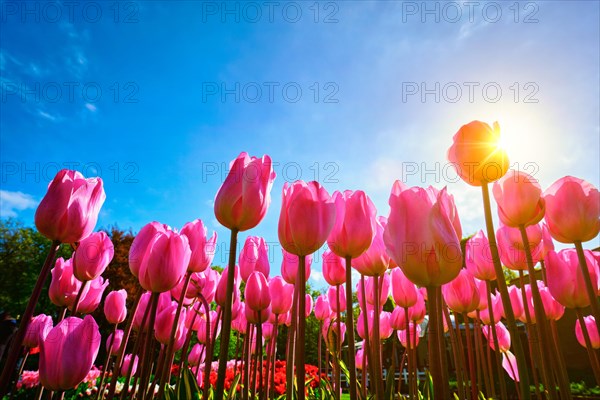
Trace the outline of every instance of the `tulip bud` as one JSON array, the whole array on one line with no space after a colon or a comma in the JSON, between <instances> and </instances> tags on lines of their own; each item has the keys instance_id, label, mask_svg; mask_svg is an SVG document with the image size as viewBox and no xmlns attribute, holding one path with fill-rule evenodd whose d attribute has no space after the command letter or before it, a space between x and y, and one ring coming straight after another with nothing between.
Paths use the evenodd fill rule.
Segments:
<instances>
[{"instance_id":1,"label":"tulip bud","mask_svg":"<svg viewBox=\"0 0 600 400\"><path fill-rule=\"evenodd\" d=\"M384 231L388 221L387 218L381 216L376 219L376 228L375 235L371 244L367 250L354 260L352 265L361 275L370 276L382 276L388 268L392 268L395 264L386 249L386 246L384 242Z\"/></svg>"},{"instance_id":2,"label":"tulip bud","mask_svg":"<svg viewBox=\"0 0 600 400\"><path fill-rule=\"evenodd\" d=\"M25 336L23 340L23 346L30 348L38 347L41 341L45 340L45 339L49 332L53 327L53 322L51 317L44 314L40 314L34 317L33 317L27 328Z\"/></svg>"},{"instance_id":3,"label":"tulip bud","mask_svg":"<svg viewBox=\"0 0 600 400\"><path fill-rule=\"evenodd\" d=\"M318 296L315 303L315 316L318 321L323 321L331 316L331 309L329 303L328 296L323 294Z\"/></svg>"},{"instance_id":4,"label":"tulip bud","mask_svg":"<svg viewBox=\"0 0 600 400\"><path fill-rule=\"evenodd\" d=\"M201 272L209 268L213 260L215 254L217 237L217 233L215 231L209 240L207 237L207 229L199 218L196 220L186 223L181 230L181 234L187 237L191 251L190 262L189 260L188 271L193 272Z\"/></svg>"},{"instance_id":5,"label":"tulip bud","mask_svg":"<svg viewBox=\"0 0 600 400\"><path fill-rule=\"evenodd\" d=\"M417 288L404 274L400 268L393 268L391 271L391 276L392 296L396 304L401 307L412 307L417 301L418 297Z\"/></svg>"},{"instance_id":6,"label":"tulip bud","mask_svg":"<svg viewBox=\"0 0 600 400\"><path fill-rule=\"evenodd\" d=\"M260 311L265 309L271 304L271 299L268 284L266 279L262 272L254 271L250 275L246 284L245 291L245 296L246 306L255 311Z\"/></svg>"},{"instance_id":7,"label":"tulip bud","mask_svg":"<svg viewBox=\"0 0 600 400\"><path fill-rule=\"evenodd\" d=\"M106 348L108 352L112 355L118 355L123 341L124 333L121 329L116 330L114 336L111 332L106 341Z\"/></svg>"},{"instance_id":8,"label":"tulip bud","mask_svg":"<svg viewBox=\"0 0 600 400\"><path fill-rule=\"evenodd\" d=\"M265 216L271 200L270 193L276 175L270 158L267 154L261 158L251 157L243 151L231 164L229 172L217 194L214 203L214 210L216 218L222 225L231 230L244 231L256 227Z\"/></svg>"},{"instance_id":9,"label":"tulip bud","mask_svg":"<svg viewBox=\"0 0 600 400\"><path fill-rule=\"evenodd\" d=\"M55 266L51 271L52 278L49 289L49 295L51 302L59 307L71 306L76 298L81 286L81 282L76 279L73 274L72 259L65 260L59 257L56 261Z\"/></svg>"},{"instance_id":10,"label":"tulip bud","mask_svg":"<svg viewBox=\"0 0 600 400\"><path fill-rule=\"evenodd\" d=\"M270 271L270 267L268 255L268 247L263 237L249 236L246 240L239 257L239 262L241 277L244 282L246 282L253 271L261 271L267 279Z\"/></svg>"},{"instance_id":11,"label":"tulip bud","mask_svg":"<svg viewBox=\"0 0 600 400\"><path fill-rule=\"evenodd\" d=\"M51 240L57 240L63 243L76 243L86 238L93 231L97 221L99 212L106 198L101 177L85 179L82 174L76 171L63 169L59 171L48 187L48 191L40 203L35 214L35 224L40 233Z\"/></svg>"},{"instance_id":12,"label":"tulip bud","mask_svg":"<svg viewBox=\"0 0 600 400\"><path fill-rule=\"evenodd\" d=\"M542 191L541 187L536 179L530 175L524 172L516 170L509 170L507 174L494 183L493 188L493 194L498 206L498 212L500 220L504 225L515 228L537 224L543 218L545 210L545 203L542 197Z\"/></svg>"},{"instance_id":13,"label":"tulip bud","mask_svg":"<svg viewBox=\"0 0 600 400\"><path fill-rule=\"evenodd\" d=\"M452 311L459 313L467 313L476 309L479 304L479 293L473 278L466 269L462 269L457 277L452 281L442 286L442 292L445 302Z\"/></svg>"},{"instance_id":14,"label":"tulip bud","mask_svg":"<svg viewBox=\"0 0 600 400\"><path fill-rule=\"evenodd\" d=\"M281 268L281 273L283 278L286 282L290 284L295 285L296 281L298 268L299 264L299 256L289 253L283 249L282 250L283 256ZM305 257L305 278L307 282L309 278L311 270L312 258L311 254Z\"/></svg>"},{"instance_id":15,"label":"tulip bud","mask_svg":"<svg viewBox=\"0 0 600 400\"><path fill-rule=\"evenodd\" d=\"M322 260L323 264L322 269L323 276L328 284L332 286L340 285L345 283L346 279L346 273L345 262L344 258L340 257L330 250L326 250L322 256Z\"/></svg>"},{"instance_id":16,"label":"tulip bud","mask_svg":"<svg viewBox=\"0 0 600 400\"><path fill-rule=\"evenodd\" d=\"M294 286L286 283L282 277L276 276L269 281L269 289L271 300L272 313L278 315L280 314L284 314L291 309L293 301Z\"/></svg>"},{"instance_id":17,"label":"tulip bud","mask_svg":"<svg viewBox=\"0 0 600 400\"><path fill-rule=\"evenodd\" d=\"M590 338L591 345L593 349L600 349L600 336L595 322L595 318L592 315L584 317L584 321L586 329ZM586 347L585 337L583 334L582 328L579 320L577 320L575 324L575 332L577 340L581 346Z\"/></svg>"},{"instance_id":18,"label":"tulip bud","mask_svg":"<svg viewBox=\"0 0 600 400\"><path fill-rule=\"evenodd\" d=\"M76 278L81 281L87 281L95 279L101 275L111 261L114 255L114 247L112 241L105 232L96 232L81 241L73 256L73 272Z\"/></svg>"},{"instance_id":19,"label":"tulip bud","mask_svg":"<svg viewBox=\"0 0 600 400\"><path fill-rule=\"evenodd\" d=\"M117 291L113 291L109 293L106 297L104 305L104 310L105 316L108 322L112 324L116 324L120 323L124 321L127 315L126 301L127 297L127 292L123 289Z\"/></svg>"},{"instance_id":20,"label":"tulip bud","mask_svg":"<svg viewBox=\"0 0 600 400\"><path fill-rule=\"evenodd\" d=\"M83 320L75 317L69 317L58 323L48 334L45 340L40 342L39 378L41 383L47 390L60 391L75 388L86 376L90 370L98 354L101 338L98 327L93 317L87 315Z\"/></svg>"},{"instance_id":21,"label":"tulip bud","mask_svg":"<svg viewBox=\"0 0 600 400\"><path fill-rule=\"evenodd\" d=\"M584 278L580 268L577 254L575 249L565 249L558 252L552 251L548 253L546 261L547 277L547 285L553 297L564 306L570 308L582 308L588 306L590 302L588 294L586 290ZM593 288L598 289L598 266L595 259L590 251L584 249L584 254Z\"/></svg>"},{"instance_id":22,"label":"tulip bud","mask_svg":"<svg viewBox=\"0 0 600 400\"><path fill-rule=\"evenodd\" d=\"M130 354L126 354L123 360L123 362L120 371L120 376L127 376L128 374L131 376L135 376L136 372L137 372L138 362L138 356ZM129 373L130 368L131 368L131 372ZM132 357L133 359L133 364L132 361Z\"/></svg>"}]
</instances>

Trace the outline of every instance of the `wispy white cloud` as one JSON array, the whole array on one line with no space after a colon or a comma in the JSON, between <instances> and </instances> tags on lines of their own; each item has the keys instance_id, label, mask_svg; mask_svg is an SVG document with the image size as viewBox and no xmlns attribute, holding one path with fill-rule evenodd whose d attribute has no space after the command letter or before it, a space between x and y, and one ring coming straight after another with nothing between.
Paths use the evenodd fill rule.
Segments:
<instances>
[{"instance_id":1,"label":"wispy white cloud","mask_svg":"<svg viewBox=\"0 0 600 400\"><path fill-rule=\"evenodd\" d=\"M94 113L95 112L97 111L97 107L94 105L90 103L86 103L85 106L89 111Z\"/></svg>"},{"instance_id":2,"label":"wispy white cloud","mask_svg":"<svg viewBox=\"0 0 600 400\"><path fill-rule=\"evenodd\" d=\"M15 192L11 191L0 190L0 217L3 218L16 217L19 211L34 208L37 204L34 198L30 195L19 191Z\"/></svg>"}]
</instances>

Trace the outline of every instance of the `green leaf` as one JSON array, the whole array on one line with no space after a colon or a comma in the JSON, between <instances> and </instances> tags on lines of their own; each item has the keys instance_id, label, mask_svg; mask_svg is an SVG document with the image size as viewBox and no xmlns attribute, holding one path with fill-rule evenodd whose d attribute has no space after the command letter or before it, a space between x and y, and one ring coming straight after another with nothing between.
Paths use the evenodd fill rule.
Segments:
<instances>
[{"instance_id":1,"label":"green leaf","mask_svg":"<svg viewBox=\"0 0 600 400\"><path fill-rule=\"evenodd\" d=\"M189 367L183 370L182 383L179 388L179 398L186 399L199 399L200 395L199 394L200 390L194 375Z\"/></svg>"},{"instance_id":2,"label":"green leaf","mask_svg":"<svg viewBox=\"0 0 600 400\"><path fill-rule=\"evenodd\" d=\"M231 386L228 394L226 398L226 399L231 400L235 398L235 396L238 384L241 377L241 374L237 374L234 379Z\"/></svg>"}]
</instances>

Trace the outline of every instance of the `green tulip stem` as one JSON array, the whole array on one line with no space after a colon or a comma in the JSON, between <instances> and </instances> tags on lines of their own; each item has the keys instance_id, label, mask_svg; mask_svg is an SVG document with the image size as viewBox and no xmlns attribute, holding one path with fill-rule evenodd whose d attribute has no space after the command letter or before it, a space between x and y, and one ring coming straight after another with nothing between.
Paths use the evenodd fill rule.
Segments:
<instances>
[{"instance_id":1,"label":"green tulip stem","mask_svg":"<svg viewBox=\"0 0 600 400\"><path fill-rule=\"evenodd\" d=\"M306 321L305 312L306 296L305 298L306 285L305 256L299 256L299 262L296 283L298 287L298 305L297 318L298 322L297 329L296 354L296 375L298 391L298 400L305 400L305 333Z\"/></svg>"},{"instance_id":2,"label":"green tulip stem","mask_svg":"<svg viewBox=\"0 0 600 400\"><path fill-rule=\"evenodd\" d=\"M346 255L345 259L346 275L346 331L348 339L348 366L350 377L349 388L350 396L350 400L358 400L357 396L355 354L355 340L354 329L352 291L353 291L352 282L352 272L351 265L352 257Z\"/></svg>"},{"instance_id":3,"label":"green tulip stem","mask_svg":"<svg viewBox=\"0 0 600 400\"><path fill-rule=\"evenodd\" d=\"M528 400L531 398L529 384L529 375L524 352L517 327L514 312L512 308L510 298L502 269L495 237L488 184L485 181L482 185L482 193L487 234L499 291L500 293L507 322L507 326L512 338L512 342L517 363L517 367L520 377L519 385L524 400Z\"/></svg>"},{"instance_id":4,"label":"green tulip stem","mask_svg":"<svg viewBox=\"0 0 600 400\"><path fill-rule=\"evenodd\" d=\"M24 314L23 315L18 329L12 340L12 342L0 379L0 398L6 394L16 366L17 361L20 355L22 344L29 325L46 280L49 274L60 245L59 241L55 240L52 243L49 251L38 278L32 294L30 298Z\"/></svg>"},{"instance_id":5,"label":"green tulip stem","mask_svg":"<svg viewBox=\"0 0 600 400\"><path fill-rule=\"evenodd\" d=\"M591 307L593 316L594 316L598 332L600 332L600 308L598 299L597 294L597 290L594 290L585 256L581 241L578 241L574 243L579 261L579 265L583 276Z\"/></svg>"},{"instance_id":6,"label":"green tulip stem","mask_svg":"<svg viewBox=\"0 0 600 400\"><path fill-rule=\"evenodd\" d=\"M226 297L225 304L223 308L223 319L221 328L219 362L217 379L215 391L215 400L222 400L224 393L224 386L226 374L227 362L229 347L230 336L232 316L232 300L234 288L235 264L236 258L237 236L238 232L236 228L231 230L229 259L228 266L228 273L226 291ZM211 356L209 353L207 357Z\"/></svg>"}]
</instances>

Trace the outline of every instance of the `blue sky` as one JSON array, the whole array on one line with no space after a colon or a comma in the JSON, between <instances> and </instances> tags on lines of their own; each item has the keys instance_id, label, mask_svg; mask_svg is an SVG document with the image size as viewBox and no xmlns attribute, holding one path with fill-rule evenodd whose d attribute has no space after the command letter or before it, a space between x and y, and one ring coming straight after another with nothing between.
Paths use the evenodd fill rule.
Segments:
<instances>
[{"instance_id":1,"label":"blue sky","mask_svg":"<svg viewBox=\"0 0 600 400\"><path fill-rule=\"evenodd\" d=\"M459 181L446 164L446 151L457 128L474 119L500 123L512 163L537 177L544 188L564 175L575 175L600 186L599 3L592 1L505 2L295 1L267 2L133 1L111 2L20 2L1 0L0 5L0 98L1 217L18 217L29 225L47 184L59 167L73 167L88 175L101 175L108 196L97 225L137 229L154 219L176 227L198 217L219 233L220 252L215 263L225 263L228 232L217 225L211 203L231 161L241 151L273 157L277 174L271 208L261 226L240 236L263 235L273 248L273 272L278 272L281 259L276 241L281 192L284 181L319 179L328 190L363 189L372 197L381 215L388 215L387 197L394 179L404 179L408 184L446 186L456 199L466 234L483 228L480 192ZM322 286L322 278L315 272L312 282Z\"/></svg>"}]
</instances>

